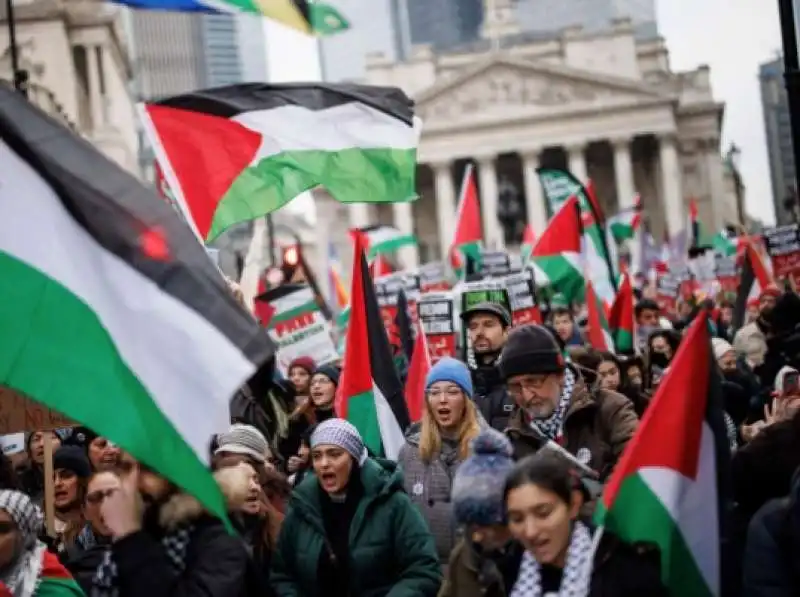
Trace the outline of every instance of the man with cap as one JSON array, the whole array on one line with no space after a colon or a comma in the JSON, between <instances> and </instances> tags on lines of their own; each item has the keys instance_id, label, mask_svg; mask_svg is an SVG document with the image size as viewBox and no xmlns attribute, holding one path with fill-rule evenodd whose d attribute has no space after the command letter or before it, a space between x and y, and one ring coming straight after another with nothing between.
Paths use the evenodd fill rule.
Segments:
<instances>
[{"instance_id":1,"label":"man with cap","mask_svg":"<svg viewBox=\"0 0 800 597\"><path fill-rule=\"evenodd\" d=\"M495 429L503 432L515 405L508 395L498 369L498 359L505 344L512 321L508 310L496 303L484 302L475 305L461 313L461 318L467 332L468 342L474 356L474 363L470 363L475 403L486 421Z\"/></svg>"},{"instance_id":2,"label":"man with cap","mask_svg":"<svg viewBox=\"0 0 800 597\"><path fill-rule=\"evenodd\" d=\"M509 422L508 433L518 459L533 453L550 441L560 446L575 457L580 464L596 472L601 480L608 476L638 426L638 419L631 401L621 394L609 390L588 388L578 370L567 364L552 334L543 326L528 324L514 329L509 335L500 359L500 369L508 392L518 406Z\"/></svg>"}]
</instances>

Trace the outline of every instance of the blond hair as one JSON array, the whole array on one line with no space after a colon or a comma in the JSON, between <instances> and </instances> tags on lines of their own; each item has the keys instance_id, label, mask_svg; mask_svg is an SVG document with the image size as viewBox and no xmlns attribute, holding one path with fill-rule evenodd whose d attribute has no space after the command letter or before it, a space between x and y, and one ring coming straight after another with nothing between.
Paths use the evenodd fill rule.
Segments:
<instances>
[{"instance_id":1,"label":"blond hair","mask_svg":"<svg viewBox=\"0 0 800 597\"><path fill-rule=\"evenodd\" d=\"M440 453L442 445L441 433L430 406L430 401L426 400L421 425L419 448L419 456L424 463L428 464ZM467 395L462 392L464 403L464 411L458 431L459 458L463 460L469 455L471 440L479 434L480 430L477 411L473 402Z\"/></svg>"}]
</instances>

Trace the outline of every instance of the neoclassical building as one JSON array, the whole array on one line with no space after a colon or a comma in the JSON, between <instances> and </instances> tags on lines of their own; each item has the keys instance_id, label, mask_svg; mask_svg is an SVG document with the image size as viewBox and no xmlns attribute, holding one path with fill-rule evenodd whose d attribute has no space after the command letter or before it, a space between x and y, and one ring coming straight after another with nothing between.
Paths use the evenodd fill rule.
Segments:
<instances>
[{"instance_id":1,"label":"neoclassical building","mask_svg":"<svg viewBox=\"0 0 800 597\"><path fill-rule=\"evenodd\" d=\"M134 174L138 174L136 151L138 143L135 125L134 105L128 87L132 69L120 22L120 8L100 0L16 0L14 4L17 44L20 66L28 75L28 96L31 101L84 136L109 157ZM0 80L13 81L5 1L0 6Z\"/></svg>"},{"instance_id":2,"label":"neoclassical building","mask_svg":"<svg viewBox=\"0 0 800 597\"><path fill-rule=\"evenodd\" d=\"M393 63L381 56L369 56L367 83L400 87L415 99L424 126L418 156L418 199L415 203L380 206L361 204L348 206L351 226L380 222L417 235L420 241L419 255L410 250L399 258L407 266L442 257L452 237L458 189L465 166L472 162L477 173L485 240L495 247L518 244L525 221L530 221L538 235L549 219L536 173L538 167L567 167L583 181L591 178L602 206L609 215L632 205L638 192L650 230L657 239L684 229L690 200L697 201L700 218L709 227L719 228L738 219L736 204L727 188L720 143L724 105L714 97L707 65L685 73L671 70L668 50L663 38L637 39L629 21L617 21L609 31L589 34L576 27L545 37L522 34L514 20L511 0L486 0L484 43L460 52L438 55L427 47L418 47L409 62Z\"/></svg>"}]
</instances>

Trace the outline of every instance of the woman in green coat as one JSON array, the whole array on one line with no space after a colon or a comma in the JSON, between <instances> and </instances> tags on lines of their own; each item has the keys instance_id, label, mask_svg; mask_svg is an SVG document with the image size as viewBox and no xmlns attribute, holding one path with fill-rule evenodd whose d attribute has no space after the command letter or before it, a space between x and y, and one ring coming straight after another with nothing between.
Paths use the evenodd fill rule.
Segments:
<instances>
[{"instance_id":1,"label":"woman in green coat","mask_svg":"<svg viewBox=\"0 0 800 597\"><path fill-rule=\"evenodd\" d=\"M423 518L403 490L402 476L394 463L368 458L364 444L357 430L349 422L339 419L330 419L317 426L311 437L311 453L314 475L307 476L292 494L273 558L271 581L276 597L434 597L441 583L440 567L433 538Z\"/></svg>"}]
</instances>

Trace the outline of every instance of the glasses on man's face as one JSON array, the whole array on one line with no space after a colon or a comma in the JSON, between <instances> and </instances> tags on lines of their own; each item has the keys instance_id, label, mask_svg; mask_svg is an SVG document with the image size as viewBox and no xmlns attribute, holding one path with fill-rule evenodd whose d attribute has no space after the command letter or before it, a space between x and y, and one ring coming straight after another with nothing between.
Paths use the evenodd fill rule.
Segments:
<instances>
[{"instance_id":1,"label":"glasses on man's face","mask_svg":"<svg viewBox=\"0 0 800 597\"><path fill-rule=\"evenodd\" d=\"M513 397L517 397L522 396L523 392L532 393L543 388L547 380L547 376L538 376L534 377L530 377L519 381L509 382L506 385L508 393Z\"/></svg>"},{"instance_id":2,"label":"glasses on man's face","mask_svg":"<svg viewBox=\"0 0 800 597\"><path fill-rule=\"evenodd\" d=\"M445 398L449 400L456 400L462 396L462 392L461 388L452 387L444 389L434 389L426 391L427 398L430 400L439 400Z\"/></svg>"},{"instance_id":3,"label":"glasses on man's face","mask_svg":"<svg viewBox=\"0 0 800 597\"><path fill-rule=\"evenodd\" d=\"M87 494L86 499L87 503L94 506L101 504L104 499L112 495L117 489L115 488L109 488L111 489L100 490L94 491Z\"/></svg>"}]
</instances>

